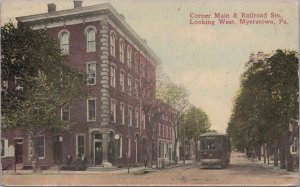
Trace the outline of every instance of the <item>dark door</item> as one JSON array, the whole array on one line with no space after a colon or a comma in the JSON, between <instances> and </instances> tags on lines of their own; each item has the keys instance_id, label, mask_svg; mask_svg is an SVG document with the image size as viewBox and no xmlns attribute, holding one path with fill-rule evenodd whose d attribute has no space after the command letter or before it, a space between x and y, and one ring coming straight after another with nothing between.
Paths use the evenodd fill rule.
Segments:
<instances>
[{"instance_id":1,"label":"dark door","mask_svg":"<svg viewBox=\"0 0 300 187\"><path fill-rule=\"evenodd\" d=\"M95 154L95 165L101 165L102 163L102 146L101 142L95 142L95 146L94 150Z\"/></svg>"},{"instance_id":2,"label":"dark door","mask_svg":"<svg viewBox=\"0 0 300 187\"><path fill-rule=\"evenodd\" d=\"M53 154L53 156L55 164L62 164L62 143L63 142L59 141L59 137L54 137L54 144L53 144L54 146L53 151L54 149Z\"/></svg>"},{"instance_id":3,"label":"dark door","mask_svg":"<svg viewBox=\"0 0 300 187\"><path fill-rule=\"evenodd\" d=\"M23 163L23 140L16 140L16 147L15 151L16 161L17 165L19 163Z\"/></svg>"}]
</instances>

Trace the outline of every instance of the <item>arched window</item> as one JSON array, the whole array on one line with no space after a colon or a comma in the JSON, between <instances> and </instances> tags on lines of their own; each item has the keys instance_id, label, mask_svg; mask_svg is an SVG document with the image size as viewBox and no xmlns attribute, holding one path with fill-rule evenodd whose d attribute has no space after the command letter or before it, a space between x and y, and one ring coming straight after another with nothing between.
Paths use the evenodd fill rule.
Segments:
<instances>
[{"instance_id":1,"label":"arched window","mask_svg":"<svg viewBox=\"0 0 300 187\"><path fill-rule=\"evenodd\" d=\"M64 32L61 32L59 36L60 46L61 51L63 55L69 55L69 37L70 37L68 32L66 31L62 31Z\"/></svg>"},{"instance_id":2,"label":"arched window","mask_svg":"<svg viewBox=\"0 0 300 187\"><path fill-rule=\"evenodd\" d=\"M116 86L116 70L115 66L111 66L111 70L110 74L111 76L109 77L111 77L110 81L111 83L111 87L115 88Z\"/></svg>"},{"instance_id":3,"label":"arched window","mask_svg":"<svg viewBox=\"0 0 300 187\"><path fill-rule=\"evenodd\" d=\"M124 55L125 57L124 52L124 42L121 38L120 40L119 45L119 55L120 55L119 59L123 64L124 62Z\"/></svg>"},{"instance_id":4,"label":"arched window","mask_svg":"<svg viewBox=\"0 0 300 187\"><path fill-rule=\"evenodd\" d=\"M87 48L87 52L95 52L96 50L96 43L95 39L96 31L92 26L92 28L88 28L86 32L86 39L87 45L86 43Z\"/></svg>"},{"instance_id":5,"label":"arched window","mask_svg":"<svg viewBox=\"0 0 300 187\"><path fill-rule=\"evenodd\" d=\"M129 45L127 48L127 64L130 69L131 69L132 65L132 49Z\"/></svg>"},{"instance_id":6,"label":"arched window","mask_svg":"<svg viewBox=\"0 0 300 187\"><path fill-rule=\"evenodd\" d=\"M135 71L138 72L139 70L139 54L136 52L134 56L134 61Z\"/></svg>"},{"instance_id":7,"label":"arched window","mask_svg":"<svg viewBox=\"0 0 300 187\"><path fill-rule=\"evenodd\" d=\"M110 35L110 53L114 58L115 56L115 51L116 41L116 37L114 32L111 32Z\"/></svg>"}]
</instances>

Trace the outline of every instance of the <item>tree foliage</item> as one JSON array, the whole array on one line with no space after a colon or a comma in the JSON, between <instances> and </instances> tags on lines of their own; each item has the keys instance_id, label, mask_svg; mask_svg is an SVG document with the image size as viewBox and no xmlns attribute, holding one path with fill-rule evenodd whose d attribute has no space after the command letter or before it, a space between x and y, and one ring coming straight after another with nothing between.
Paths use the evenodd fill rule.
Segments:
<instances>
[{"instance_id":1,"label":"tree foliage","mask_svg":"<svg viewBox=\"0 0 300 187\"><path fill-rule=\"evenodd\" d=\"M285 50L278 50L272 54L265 54L261 52L257 54L252 54L249 61L245 65L246 70L241 77L241 84L240 89L235 99L232 114L228 126L227 131L236 147L241 148L245 148L272 141L288 130L288 126L291 119L298 119L298 79L298 55L295 51Z\"/></svg>"},{"instance_id":2,"label":"tree foliage","mask_svg":"<svg viewBox=\"0 0 300 187\"><path fill-rule=\"evenodd\" d=\"M2 67L2 73L1 75L2 81L8 81L8 87L2 90L2 130L18 127L27 130L33 141L33 145L40 134L52 131L53 132L72 129L72 123L61 119L61 108L70 105L74 100L85 96L85 85L86 79L84 74L70 67L65 61L65 57L61 55L59 46L55 40L43 30L33 30L26 26L22 26L15 28L12 24L8 24L1 27ZM23 82L23 90L16 90L14 82L17 78ZM37 160L38 156L36 150L33 149L34 154L33 159Z\"/></svg>"},{"instance_id":3,"label":"tree foliage","mask_svg":"<svg viewBox=\"0 0 300 187\"><path fill-rule=\"evenodd\" d=\"M197 140L200 135L204 133L208 132L211 125L210 121L206 113L199 107L191 106L183 116L183 124L181 127L181 131L185 131L185 137L191 140Z\"/></svg>"}]
</instances>

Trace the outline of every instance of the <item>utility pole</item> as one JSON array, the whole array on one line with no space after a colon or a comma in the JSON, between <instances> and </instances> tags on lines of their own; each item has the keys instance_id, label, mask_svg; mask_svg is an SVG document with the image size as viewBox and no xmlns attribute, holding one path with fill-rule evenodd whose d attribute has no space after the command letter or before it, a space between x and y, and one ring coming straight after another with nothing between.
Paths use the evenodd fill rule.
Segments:
<instances>
[{"instance_id":1,"label":"utility pole","mask_svg":"<svg viewBox=\"0 0 300 187\"><path fill-rule=\"evenodd\" d=\"M127 136L127 142L128 140L127 145L127 161L128 175L129 173L129 146L130 142L129 135L129 124L128 122Z\"/></svg>"},{"instance_id":2,"label":"utility pole","mask_svg":"<svg viewBox=\"0 0 300 187\"><path fill-rule=\"evenodd\" d=\"M185 164L185 125L183 128L183 164Z\"/></svg>"}]
</instances>

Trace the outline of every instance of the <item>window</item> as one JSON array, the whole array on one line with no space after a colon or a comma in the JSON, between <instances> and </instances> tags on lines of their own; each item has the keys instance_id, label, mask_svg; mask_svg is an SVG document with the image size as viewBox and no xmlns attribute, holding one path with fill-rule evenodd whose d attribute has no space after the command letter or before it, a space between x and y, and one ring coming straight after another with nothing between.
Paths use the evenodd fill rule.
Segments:
<instances>
[{"instance_id":1,"label":"window","mask_svg":"<svg viewBox=\"0 0 300 187\"><path fill-rule=\"evenodd\" d=\"M111 66L111 69L110 76L111 74L110 79L111 87L115 88L116 86L116 68L113 66Z\"/></svg>"},{"instance_id":2,"label":"window","mask_svg":"<svg viewBox=\"0 0 300 187\"><path fill-rule=\"evenodd\" d=\"M122 158L122 153L123 149L122 151L123 144L122 137L119 137L118 141L117 142L117 148L118 146L117 151L117 156L120 158Z\"/></svg>"},{"instance_id":3,"label":"window","mask_svg":"<svg viewBox=\"0 0 300 187\"><path fill-rule=\"evenodd\" d=\"M37 145L37 153L39 158L45 158L45 137L43 136L41 136L37 138L37 143L36 141Z\"/></svg>"},{"instance_id":4,"label":"window","mask_svg":"<svg viewBox=\"0 0 300 187\"><path fill-rule=\"evenodd\" d=\"M132 50L130 46L128 46L127 49L127 64L130 69L132 68Z\"/></svg>"},{"instance_id":5,"label":"window","mask_svg":"<svg viewBox=\"0 0 300 187\"><path fill-rule=\"evenodd\" d=\"M116 102L115 101L111 101L111 122L114 122L115 124L116 120Z\"/></svg>"},{"instance_id":6,"label":"window","mask_svg":"<svg viewBox=\"0 0 300 187\"><path fill-rule=\"evenodd\" d=\"M162 127L162 137L165 137L165 129L163 124Z\"/></svg>"},{"instance_id":7,"label":"window","mask_svg":"<svg viewBox=\"0 0 300 187\"><path fill-rule=\"evenodd\" d=\"M137 80L135 80L135 96L138 97L139 95L139 81Z\"/></svg>"},{"instance_id":8,"label":"window","mask_svg":"<svg viewBox=\"0 0 300 187\"><path fill-rule=\"evenodd\" d=\"M94 28L89 28L86 33L87 48L87 52L94 52L96 51L96 47L95 36L96 32Z\"/></svg>"},{"instance_id":9,"label":"window","mask_svg":"<svg viewBox=\"0 0 300 187\"><path fill-rule=\"evenodd\" d=\"M24 84L21 78L17 77L15 79L15 89L18 90L23 90L23 86Z\"/></svg>"},{"instance_id":10,"label":"window","mask_svg":"<svg viewBox=\"0 0 300 187\"><path fill-rule=\"evenodd\" d=\"M1 139L1 157L9 156L8 155L8 140L6 139Z\"/></svg>"},{"instance_id":11,"label":"window","mask_svg":"<svg viewBox=\"0 0 300 187\"><path fill-rule=\"evenodd\" d=\"M85 153L84 145L85 141L85 139L84 135L77 135L76 139L77 137L76 144L77 146L76 151L76 155L77 153L79 158L80 157L84 155Z\"/></svg>"},{"instance_id":12,"label":"window","mask_svg":"<svg viewBox=\"0 0 300 187\"><path fill-rule=\"evenodd\" d=\"M69 35L67 31L62 31L64 32L61 32L59 36L60 44L60 48L63 55L69 55Z\"/></svg>"},{"instance_id":13,"label":"window","mask_svg":"<svg viewBox=\"0 0 300 187\"><path fill-rule=\"evenodd\" d=\"M130 76L128 76L128 94L131 95L132 95L132 77Z\"/></svg>"},{"instance_id":14,"label":"window","mask_svg":"<svg viewBox=\"0 0 300 187\"><path fill-rule=\"evenodd\" d=\"M116 38L115 33L113 32L111 32L110 35L110 53L113 57L117 56L115 54Z\"/></svg>"},{"instance_id":15,"label":"window","mask_svg":"<svg viewBox=\"0 0 300 187\"><path fill-rule=\"evenodd\" d=\"M131 143L130 138L127 138L128 146L128 151L127 155L128 153L128 158L130 158L131 154Z\"/></svg>"},{"instance_id":16,"label":"window","mask_svg":"<svg viewBox=\"0 0 300 187\"><path fill-rule=\"evenodd\" d=\"M134 57L134 61L135 71L138 72L139 70L139 57L138 53L135 53Z\"/></svg>"},{"instance_id":17,"label":"window","mask_svg":"<svg viewBox=\"0 0 300 187\"><path fill-rule=\"evenodd\" d=\"M132 107L129 107L128 110L128 120L129 126L132 126L133 120L133 111Z\"/></svg>"},{"instance_id":18,"label":"window","mask_svg":"<svg viewBox=\"0 0 300 187\"><path fill-rule=\"evenodd\" d=\"M122 103L120 107L121 117L121 124L125 124L125 107Z\"/></svg>"},{"instance_id":19,"label":"window","mask_svg":"<svg viewBox=\"0 0 300 187\"><path fill-rule=\"evenodd\" d=\"M91 121L96 121L96 99L88 99L87 102L87 106L88 104L87 108L88 110L87 115L88 119L86 120Z\"/></svg>"},{"instance_id":20,"label":"window","mask_svg":"<svg viewBox=\"0 0 300 187\"><path fill-rule=\"evenodd\" d=\"M161 124L158 124L158 136L161 136Z\"/></svg>"},{"instance_id":21,"label":"window","mask_svg":"<svg viewBox=\"0 0 300 187\"><path fill-rule=\"evenodd\" d=\"M120 76L120 81L121 91L123 91L124 93L125 87L125 83L124 79L125 81L125 76L124 72L121 71Z\"/></svg>"},{"instance_id":22,"label":"window","mask_svg":"<svg viewBox=\"0 0 300 187\"><path fill-rule=\"evenodd\" d=\"M144 112L141 116L141 120L142 128L145 129L145 114Z\"/></svg>"},{"instance_id":23,"label":"window","mask_svg":"<svg viewBox=\"0 0 300 187\"><path fill-rule=\"evenodd\" d=\"M165 125L166 131L166 138L170 137L169 136L169 134L168 130L169 130L167 125L166 127Z\"/></svg>"},{"instance_id":24,"label":"window","mask_svg":"<svg viewBox=\"0 0 300 187\"><path fill-rule=\"evenodd\" d=\"M135 111L135 113L136 127L139 127L139 112L137 108Z\"/></svg>"},{"instance_id":25,"label":"window","mask_svg":"<svg viewBox=\"0 0 300 187\"><path fill-rule=\"evenodd\" d=\"M61 119L66 121L70 120L70 107L69 106L65 106L61 108Z\"/></svg>"},{"instance_id":26,"label":"window","mask_svg":"<svg viewBox=\"0 0 300 187\"><path fill-rule=\"evenodd\" d=\"M124 63L124 42L121 38L119 44L119 56L120 54L119 58L120 62Z\"/></svg>"},{"instance_id":27,"label":"window","mask_svg":"<svg viewBox=\"0 0 300 187\"><path fill-rule=\"evenodd\" d=\"M296 154L297 152L297 138L295 137L293 141L293 145L292 143L290 150L291 154Z\"/></svg>"},{"instance_id":28,"label":"window","mask_svg":"<svg viewBox=\"0 0 300 187\"><path fill-rule=\"evenodd\" d=\"M89 85L95 85L96 83L96 63L88 63L87 66L87 80L88 78L87 83Z\"/></svg>"},{"instance_id":29,"label":"window","mask_svg":"<svg viewBox=\"0 0 300 187\"><path fill-rule=\"evenodd\" d=\"M4 143L4 139L1 139L1 156L3 157L5 154Z\"/></svg>"}]
</instances>

